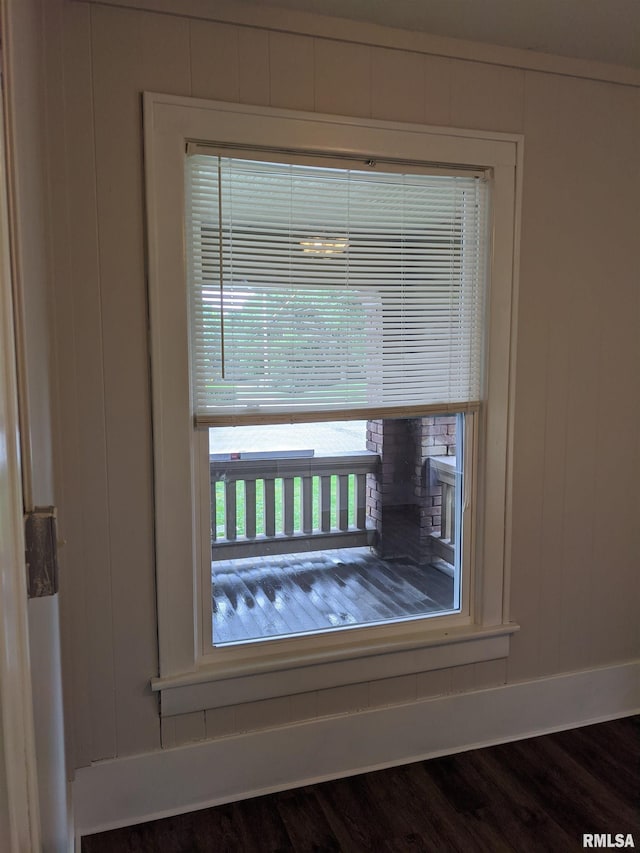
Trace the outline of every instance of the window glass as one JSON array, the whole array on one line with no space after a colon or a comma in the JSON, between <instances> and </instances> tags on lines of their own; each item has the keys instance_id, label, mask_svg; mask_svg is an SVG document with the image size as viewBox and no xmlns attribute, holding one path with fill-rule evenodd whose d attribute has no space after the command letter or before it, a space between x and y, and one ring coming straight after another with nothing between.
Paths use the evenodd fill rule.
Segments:
<instances>
[{"instance_id":1,"label":"window glass","mask_svg":"<svg viewBox=\"0 0 640 853\"><path fill-rule=\"evenodd\" d=\"M216 428L210 430L213 644L222 645L454 613L460 609L462 523L461 518L464 414L426 417Z\"/></svg>"}]
</instances>

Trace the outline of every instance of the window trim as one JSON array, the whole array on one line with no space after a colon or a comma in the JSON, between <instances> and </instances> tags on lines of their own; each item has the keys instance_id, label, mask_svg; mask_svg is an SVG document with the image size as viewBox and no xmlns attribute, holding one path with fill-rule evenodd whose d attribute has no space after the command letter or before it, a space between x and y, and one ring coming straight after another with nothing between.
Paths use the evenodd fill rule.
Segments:
<instances>
[{"instance_id":1,"label":"window trim","mask_svg":"<svg viewBox=\"0 0 640 853\"><path fill-rule=\"evenodd\" d=\"M156 557L160 673L151 686L162 694L162 714L180 713L294 692L507 656L509 635L517 629L508 614L513 370L522 149L522 136L349 118L144 93L144 126L155 477ZM198 552L202 546L194 526L194 509L207 503L199 500L198 449L202 456L203 441L195 440L190 411L187 298L175 282L185 281L183 228L175 240L176 222L184 222L184 159L187 141L212 141L262 147L291 148L330 154L385 159L385 152L406 160L490 169L493 182L485 404L476 419L478 437L477 510L473 517L475 569L471 589L472 611L467 621L444 616L398 626L367 627L333 635L322 651L283 641L270 641L275 650L230 666L212 666L202 655L202 618Z\"/></svg>"}]
</instances>

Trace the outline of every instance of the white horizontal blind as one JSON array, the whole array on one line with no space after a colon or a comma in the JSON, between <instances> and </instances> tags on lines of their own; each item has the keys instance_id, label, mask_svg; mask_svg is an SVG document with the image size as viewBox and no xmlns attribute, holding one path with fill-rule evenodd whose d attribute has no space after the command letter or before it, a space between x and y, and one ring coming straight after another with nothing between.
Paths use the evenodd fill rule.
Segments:
<instances>
[{"instance_id":1,"label":"white horizontal blind","mask_svg":"<svg viewBox=\"0 0 640 853\"><path fill-rule=\"evenodd\" d=\"M487 182L477 177L391 172L269 162L206 154L187 155L186 179L187 199L186 236L188 274L191 298L191 361L196 424L204 426L233 422L258 422L285 416L287 420L333 417L347 411L449 410L480 400L486 256Z\"/></svg>"}]
</instances>

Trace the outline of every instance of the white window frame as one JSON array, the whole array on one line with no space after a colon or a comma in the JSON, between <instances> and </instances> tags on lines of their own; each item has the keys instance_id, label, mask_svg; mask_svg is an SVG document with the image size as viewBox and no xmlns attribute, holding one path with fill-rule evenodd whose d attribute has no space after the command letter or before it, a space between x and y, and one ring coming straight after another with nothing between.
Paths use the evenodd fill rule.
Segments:
<instances>
[{"instance_id":1,"label":"white window frame","mask_svg":"<svg viewBox=\"0 0 640 853\"><path fill-rule=\"evenodd\" d=\"M144 93L144 124L155 478L156 560L160 673L150 683L161 695L163 716L508 656L510 635L519 627L508 620L510 509L514 338L522 149L522 136L348 118ZM214 650L211 643L208 431L194 429L190 401L188 296L186 292L184 159L189 141L382 160L387 159L481 169L490 173L492 183L485 395L480 411L467 417L475 466L464 487L475 494L465 545L469 550L470 575L465 577L465 598L462 613L303 637L277 639Z\"/></svg>"}]
</instances>

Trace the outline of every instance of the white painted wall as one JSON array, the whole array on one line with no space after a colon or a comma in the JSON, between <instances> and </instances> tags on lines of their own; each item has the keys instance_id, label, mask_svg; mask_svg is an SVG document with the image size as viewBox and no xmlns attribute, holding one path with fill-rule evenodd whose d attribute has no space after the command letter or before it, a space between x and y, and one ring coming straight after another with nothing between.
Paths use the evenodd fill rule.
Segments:
<instances>
[{"instance_id":1,"label":"white painted wall","mask_svg":"<svg viewBox=\"0 0 640 853\"><path fill-rule=\"evenodd\" d=\"M289 16L240 4L141 2L176 14L128 9L124 0L105 4L51 0L45 10L49 68L59 70L63 85L49 87L49 104L58 118L48 139L54 204L55 316L61 533L65 538L62 593L68 657L65 676L71 696L75 765L248 730L528 680L631 660L638 656L639 533L640 415L637 259L640 120L640 76L602 72L608 83L571 75L599 76L601 68L481 47L481 63L424 37L300 15ZM374 118L525 133L525 153L514 458L511 617L521 625L508 660L346 686L188 715L160 723L157 705L147 683L157 672L153 539L150 405L145 271L140 92L145 90ZM224 22L203 19L220 8Z\"/></svg>"}]
</instances>

